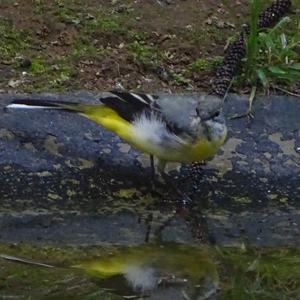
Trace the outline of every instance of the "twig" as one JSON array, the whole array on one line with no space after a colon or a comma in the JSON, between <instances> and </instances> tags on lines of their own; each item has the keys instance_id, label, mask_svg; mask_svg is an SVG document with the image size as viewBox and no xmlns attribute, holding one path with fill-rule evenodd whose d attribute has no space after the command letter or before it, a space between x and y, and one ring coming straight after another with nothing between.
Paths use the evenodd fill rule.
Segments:
<instances>
[{"instance_id":1,"label":"twig","mask_svg":"<svg viewBox=\"0 0 300 300\"><path fill-rule=\"evenodd\" d=\"M160 0L156 0L156 1L159 5L163 6L163 4Z\"/></svg>"},{"instance_id":2,"label":"twig","mask_svg":"<svg viewBox=\"0 0 300 300\"><path fill-rule=\"evenodd\" d=\"M228 95L229 91L233 84L234 78L235 77L233 77L230 82L224 95L222 101L224 102L226 99Z\"/></svg>"},{"instance_id":3,"label":"twig","mask_svg":"<svg viewBox=\"0 0 300 300\"><path fill-rule=\"evenodd\" d=\"M300 98L300 94L297 94L284 89L277 86L271 86L274 88L281 91L285 92L287 94Z\"/></svg>"},{"instance_id":4,"label":"twig","mask_svg":"<svg viewBox=\"0 0 300 300\"><path fill-rule=\"evenodd\" d=\"M26 264L39 266L42 267L51 268L55 268L55 266L50 265L42 263L29 260L21 258L20 258L13 256L4 254L0 254L0 258L10 261Z\"/></svg>"}]
</instances>

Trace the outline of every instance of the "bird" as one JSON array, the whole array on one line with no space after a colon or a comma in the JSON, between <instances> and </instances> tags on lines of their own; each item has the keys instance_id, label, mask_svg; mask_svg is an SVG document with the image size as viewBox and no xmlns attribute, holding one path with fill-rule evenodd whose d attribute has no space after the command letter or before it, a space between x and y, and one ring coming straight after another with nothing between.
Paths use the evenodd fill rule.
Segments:
<instances>
[{"instance_id":1,"label":"bird","mask_svg":"<svg viewBox=\"0 0 300 300\"><path fill-rule=\"evenodd\" d=\"M170 162L191 163L204 160L213 156L224 143L227 133L227 128L223 112L223 99L217 96L204 94L198 95L191 95L163 93L157 94L136 93L124 91L111 91L98 98L98 103L81 103L40 99L26 97L13 99L6 109L58 109L78 114L113 132L135 148L150 155L152 175L155 176L154 156L157 160L157 171L167 182L169 177L165 171L166 164Z\"/></svg>"}]
</instances>

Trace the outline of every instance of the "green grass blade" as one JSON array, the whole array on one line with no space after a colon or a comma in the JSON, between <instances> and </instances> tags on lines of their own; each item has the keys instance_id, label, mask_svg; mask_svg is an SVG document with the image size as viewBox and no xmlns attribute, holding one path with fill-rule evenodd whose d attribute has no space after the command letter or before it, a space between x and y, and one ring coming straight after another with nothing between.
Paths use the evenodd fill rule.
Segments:
<instances>
[{"instance_id":1,"label":"green grass blade","mask_svg":"<svg viewBox=\"0 0 300 300\"><path fill-rule=\"evenodd\" d=\"M269 29L269 33L268 33L270 36L274 34L275 32L281 28L287 23L291 21L290 17L287 17L287 16L283 18L270 30Z\"/></svg>"},{"instance_id":2,"label":"green grass blade","mask_svg":"<svg viewBox=\"0 0 300 300\"><path fill-rule=\"evenodd\" d=\"M261 5L261 0L251 0L250 5L251 16L250 25L250 32L249 37L247 43L247 67L252 75L253 73L253 68L256 64L255 62L258 55L258 49L259 51L258 42L258 22Z\"/></svg>"},{"instance_id":3,"label":"green grass blade","mask_svg":"<svg viewBox=\"0 0 300 300\"><path fill-rule=\"evenodd\" d=\"M266 75L264 70L261 68L257 70L257 73L258 77L262 84L265 89L268 87L269 83Z\"/></svg>"}]
</instances>

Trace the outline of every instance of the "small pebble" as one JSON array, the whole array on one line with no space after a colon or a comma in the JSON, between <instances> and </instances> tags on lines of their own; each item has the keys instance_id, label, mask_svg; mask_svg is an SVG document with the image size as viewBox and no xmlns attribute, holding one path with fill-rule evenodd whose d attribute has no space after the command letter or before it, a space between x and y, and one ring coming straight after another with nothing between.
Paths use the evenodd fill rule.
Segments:
<instances>
[{"instance_id":1,"label":"small pebble","mask_svg":"<svg viewBox=\"0 0 300 300\"><path fill-rule=\"evenodd\" d=\"M31 65L31 61L29 59L25 58L21 60L20 63L20 67L23 68L29 68Z\"/></svg>"}]
</instances>

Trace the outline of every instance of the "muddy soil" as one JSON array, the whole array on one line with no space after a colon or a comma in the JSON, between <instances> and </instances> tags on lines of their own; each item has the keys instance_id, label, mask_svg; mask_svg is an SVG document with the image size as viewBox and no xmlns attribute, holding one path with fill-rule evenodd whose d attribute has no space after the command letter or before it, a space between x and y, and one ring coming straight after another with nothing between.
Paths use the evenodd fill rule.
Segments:
<instances>
[{"instance_id":1,"label":"muddy soil","mask_svg":"<svg viewBox=\"0 0 300 300\"><path fill-rule=\"evenodd\" d=\"M2 0L0 4L0 30L4 36L0 44L0 90L17 92L48 91L67 91L80 89L95 90L107 90L122 86L126 89L152 91L208 90L215 73L215 67L220 63L226 43L239 32L242 24L248 21L248 0L235 0L230 2L230 10L219 1L213 0L204 1L196 0L149 0L145 1L95 0L82 1L76 0L62 1L32 0L14 1ZM299 6L299 1L295 0L293 11ZM237 91L244 90L245 86L236 86ZM297 92L297 85L291 89Z\"/></svg>"}]
</instances>

